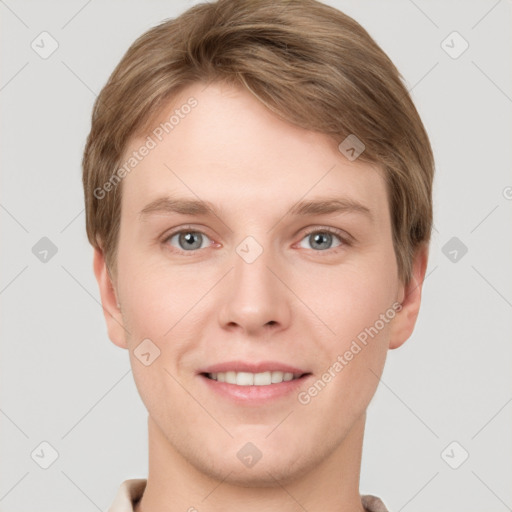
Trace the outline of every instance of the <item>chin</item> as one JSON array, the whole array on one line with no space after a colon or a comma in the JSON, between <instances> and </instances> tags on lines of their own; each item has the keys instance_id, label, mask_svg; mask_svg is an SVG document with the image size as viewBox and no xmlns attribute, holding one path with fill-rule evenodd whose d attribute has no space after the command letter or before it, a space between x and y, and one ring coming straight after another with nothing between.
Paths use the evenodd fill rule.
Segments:
<instances>
[{"instance_id":1,"label":"chin","mask_svg":"<svg viewBox=\"0 0 512 512\"><path fill-rule=\"evenodd\" d=\"M310 460L304 456L304 446L296 453L288 452L283 454L283 445L281 444L280 450L262 447L258 460L245 460L248 453L258 457L255 447L245 442L241 448L229 449L216 454L214 450L207 460L197 460L196 469L220 481L243 487L276 487L294 481L309 472L315 464L314 456Z\"/></svg>"},{"instance_id":2,"label":"chin","mask_svg":"<svg viewBox=\"0 0 512 512\"><path fill-rule=\"evenodd\" d=\"M299 468L293 468L288 464L282 461L267 461L266 463L261 460L252 468L241 467L237 464L230 464L220 470L220 475L214 475L217 479L233 485L249 488L268 487L278 487L294 480L303 472Z\"/></svg>"}]
</instances>

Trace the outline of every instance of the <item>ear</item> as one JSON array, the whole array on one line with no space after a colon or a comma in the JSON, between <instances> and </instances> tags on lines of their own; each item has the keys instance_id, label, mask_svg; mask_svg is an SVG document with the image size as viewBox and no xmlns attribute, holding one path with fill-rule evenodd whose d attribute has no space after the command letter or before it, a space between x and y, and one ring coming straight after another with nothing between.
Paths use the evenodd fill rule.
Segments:
<instances>
[{"instance_id":1,"label":"ear","mask_svg":"<svg viewBox=\"0 0 512 512\"><path fill-rule=\"evenodd\" d=\"M391 323L391 333L389 349L395 349L401 346L412 334L419 312L421 301L421 293L427 267L429 246L423 243L416 251L414 258L411 278L407 284L401 284L399 291L399 296L398 301L402 304L402 308L398 311L395 317Z\"/></svg>"},{"instance_id":2,"label":"ear","mask_svg":"<svg viewBox=\"0 0 512 512\"><path fill-rule=\"evenodd\" d=\"M103 252L95 247L93 263L94 271L99 288L102 306L107 328L109 338L114 344L122 348L128 348L126 337L126 331L123 323L123 319L120 308L118 305L117 295L104 258Z\"/></svg>"}]
</instances>

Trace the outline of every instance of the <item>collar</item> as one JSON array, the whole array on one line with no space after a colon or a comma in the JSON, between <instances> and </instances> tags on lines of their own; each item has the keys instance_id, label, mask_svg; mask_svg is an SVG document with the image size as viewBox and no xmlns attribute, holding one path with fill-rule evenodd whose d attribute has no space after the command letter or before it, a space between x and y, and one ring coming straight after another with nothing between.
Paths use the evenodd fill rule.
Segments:
<instances>
[{"instance_id":1,"label":"collar","mask_svg":"<svg viewBox=\"0 0 512 512\"><path fill-rule=\"evenodd\" d=\"M108 511L109 512L133 512L134 506L141 498L147 483L147 479L130 479L124 481L119 488L114 501ZM372 495L361 495L361 501L363 506L367 512L389 512L388 510L380 498Z\"/></svg>"}]
</instances>

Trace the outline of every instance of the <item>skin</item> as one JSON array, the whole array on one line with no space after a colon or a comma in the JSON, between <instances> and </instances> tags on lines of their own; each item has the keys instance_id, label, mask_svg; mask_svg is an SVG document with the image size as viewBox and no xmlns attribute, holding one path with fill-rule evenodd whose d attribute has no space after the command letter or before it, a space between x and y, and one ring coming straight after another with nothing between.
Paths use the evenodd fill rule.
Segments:
<instances>
[{"instance_id":1,"label":"skin","mask_svg":"<svg viewBox=\"0 0 512 512\"><path fill-rule=\"evenodd\" d=\"M400 282L393 246L388 200L382 170L357 160L350 162L327 136L288 124L271 113L246 90L223 84L196 84L182 91L161 115L163 121L192 95L199 103L123 180L117 275L110 277L101 250L95 250L94 265L110 339L115 345L129 350L135 383L148 411L149 459L148 485L136 512L197 510L201 512L230 511L363 511L359 493L359 478L366 409L375 392L388 350L399 347L412 333L420 305L422 284L427 266L428 246L416 252L411 282ZM394 302L402 303L402 308L307 406L300 403L295 392L261 406L237 405L209 390L197 372L200 367L231 360L280 361L311 372L315 381L347 350L358 334L389 310ZM190 215L162 212L141 216L140 211L152 201L165 195L210 201L218 208L217 215ZM300 217L286 213L299 201L333 196L349 198L367 207L372 215L351 211ZM235 250L249 234L261 245L263 253L250 265ZM148 337L162 353L147 367L134 356L135 348ZM262 452L262 458L251 468L244 467L236 453L249 441ZM201 248L186 252L186 246L172 231L187 229L203 235ZM326 227L339 229L348 244L335 236L315 246L314 234ZM126 155L140 147L145 137L130 141Z\"/></svg>"}]
</instances>

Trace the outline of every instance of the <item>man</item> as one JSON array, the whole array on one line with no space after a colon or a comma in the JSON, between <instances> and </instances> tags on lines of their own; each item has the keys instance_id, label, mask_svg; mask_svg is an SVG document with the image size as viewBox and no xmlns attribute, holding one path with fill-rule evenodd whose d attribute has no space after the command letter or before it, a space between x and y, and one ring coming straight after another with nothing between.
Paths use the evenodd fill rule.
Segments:
<instances>
[{"instance_id":1,"label":"man","mask_svg":"<svg viewBox=\"0 0 512 512\"><path fill-rule=\"evenodd\" d=\"M339 11L314 1L221 0L198 5L145 33L128 50L97 99L83 161L88 236L95 249L94 266L111 342L129 350L134 379L148 412L149 476L122 483L111 512L187 511L387 511L379 497L359 495L359 480L366 411L384 367L387 351L401 346L411 335L419 310L432 222L433 155L423 125L394 65L359 24Z\"/></svg>"}]
</instances>

